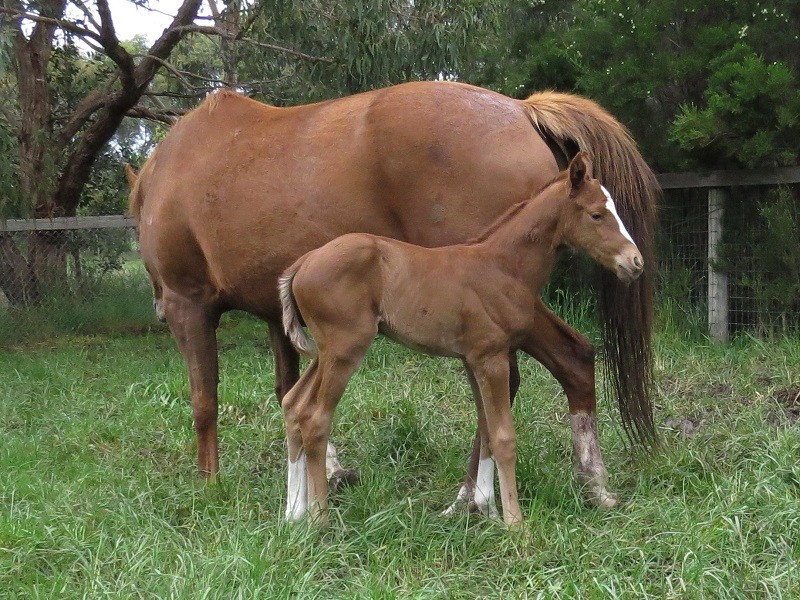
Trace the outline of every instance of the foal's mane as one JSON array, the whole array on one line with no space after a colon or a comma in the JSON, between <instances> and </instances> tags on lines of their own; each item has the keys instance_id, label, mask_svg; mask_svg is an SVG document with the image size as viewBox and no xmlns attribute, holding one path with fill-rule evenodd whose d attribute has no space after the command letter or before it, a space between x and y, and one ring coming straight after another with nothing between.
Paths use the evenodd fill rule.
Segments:
<instances>
[{"instance_id":1,"label":"foal's mane","mask_svg":"<svg viewBox=\"0 0 800 600\"><path fill-rule=\"evenodd\" d=\"M546 190L546 189L560 181L566 177L566 170L559 173L524 200L512 205L480 233L464 242L463 245L472 245L480 243L484 241L506 223L511 220L531 201Z\"/></svg>"}]
</instances>

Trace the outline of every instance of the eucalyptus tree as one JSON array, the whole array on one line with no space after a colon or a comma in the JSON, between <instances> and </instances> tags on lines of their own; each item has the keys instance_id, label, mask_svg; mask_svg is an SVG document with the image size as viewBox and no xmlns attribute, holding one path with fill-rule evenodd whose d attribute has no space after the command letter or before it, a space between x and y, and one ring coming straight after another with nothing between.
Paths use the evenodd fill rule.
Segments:
<instances>
[{"instance_id":1,"label":"eucalyptus tree","mask_svg":"<svg viewBox=\"0 0 800 600\"><path fill-rule=\"evenodd\" d=\"M491 22L495 3L472 0L377 0L337 2L278 0L207 0L211 18L197 21L202 0L184 0L168 27L151 46L119 40L108 0L0 0L0 98L0 147L9 150L0 165L3 216L47 216L74 215L80 209L107 202L101 189L119 177L101 173L90 183L92 171L99 164L113 165L114 157L126 152L125 143L108 144L128 116L169 123L211 90L226 84L277 103L294 103L340 95L403 80L454 76L464 50ZM36 296L37 284L28 295L19 292L22 281L63 278L66 267L65 251L53 236L32 233L25 251L6 236L0 236L0 283L9 299L20 300ZM159 131L128 125L128 136L149 140Z\"/></svg>"}]
</instances>

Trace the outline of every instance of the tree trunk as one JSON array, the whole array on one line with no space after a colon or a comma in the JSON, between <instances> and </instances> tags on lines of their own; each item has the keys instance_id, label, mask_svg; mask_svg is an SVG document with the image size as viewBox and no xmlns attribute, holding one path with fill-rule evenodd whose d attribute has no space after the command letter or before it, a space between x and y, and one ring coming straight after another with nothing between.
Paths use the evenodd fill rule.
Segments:
<instances>
[{"instance_id":1,"label":"tree trunk","mask_svg":"<svg viewBox=\"0 0 800 600\"><path fill-rule=\"evenodd\" d=\"M11 305L18 307L25 306L32 296L32 283L27 262L12 238L11 234L5 233L0 235L0 287Z\"/></svg>"}]
</instances>

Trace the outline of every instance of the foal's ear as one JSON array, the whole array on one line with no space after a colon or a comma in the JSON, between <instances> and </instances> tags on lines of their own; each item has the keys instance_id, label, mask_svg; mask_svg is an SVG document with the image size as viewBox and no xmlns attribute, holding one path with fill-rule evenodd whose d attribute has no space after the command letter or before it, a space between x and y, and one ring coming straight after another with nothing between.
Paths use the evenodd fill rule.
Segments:
<instances>
[{"instance_id":1,"label":"foal's ear","mask_svg":"<svg viewBox=\"0 0 800 600\"><path fill-rule=\"evenodd\" d=\"M573 191L577 191L582 185L586 181L592 178L592 164L588 152L579 152L571 161L568 168L569 172L570 181Z\"/></svg>"}]
</instances>

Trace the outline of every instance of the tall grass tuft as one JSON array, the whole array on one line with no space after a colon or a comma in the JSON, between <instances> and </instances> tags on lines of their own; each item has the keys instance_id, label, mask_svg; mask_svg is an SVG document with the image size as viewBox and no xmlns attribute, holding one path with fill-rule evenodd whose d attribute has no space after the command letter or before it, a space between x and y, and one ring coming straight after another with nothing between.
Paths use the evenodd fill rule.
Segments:
<instances>
[{"instance_id":1,"label":"tall grass tuft","mask_svg":"<svg viewBox=\"0 0 800 600\"><path fill-rule=\"evenodd\" d=\"M121 271L107 276L98 281L87 284L79 291L50 291L36 304L21 308L10 306L0 307L0 345L7 345L45 340L57 336L70 334L123 333L145 332L158 325L152 306L152 292L146 278L139 271Z\"/></svg>"}]
</instances>

